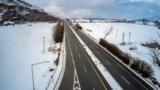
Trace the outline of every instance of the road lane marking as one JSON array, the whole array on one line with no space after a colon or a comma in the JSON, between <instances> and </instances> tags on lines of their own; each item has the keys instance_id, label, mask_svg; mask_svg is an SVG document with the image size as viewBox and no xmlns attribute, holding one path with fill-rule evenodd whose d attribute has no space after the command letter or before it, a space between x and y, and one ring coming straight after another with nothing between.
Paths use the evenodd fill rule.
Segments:
<instances>
[{"instance_id":1,"label":"road lane marking","mask_svg":"<svg viewBox=\"0 0 160 90\"><path fill-rule=\"evenodd\" d=\"M111 66L111 64L108 60L104 61L109 65Z\"/></svg>"},{"instance_id":2,"label":"road lane marking","mask_svg":"<svg viewBox=\"0 0 160 90\"><path fill-rule=\"evenodd\" d=\"M86 57L88 61L89 61L89 66L90 64L92 68L95 73L103 86L105 89L106 90L107 90L107 88L104 83L103 81L96 70L95 69L95 68L92 64L88 57L88 56L85 55L87 54L84 54ZM84 53L82 46L80 46L80 48L82 51Z\"/></svg>"},{"instance_id":3,"label":"road lane marking","mask_svg":"<svg viewBox=\"0 0 160 90\"><path fill-rule=\"evenodd\" d=\"M86 69L85 65L83 65L83 68L86 73L87 71L87 67Z\"/></svg>"},{"instance_id":4,"label":"road lane marking","mask_svg":"<svg viewBox=\"0 0 160 90\"><path fill-rule=\"evenodd\" d=\"M81 57L79 53L78 52L79 59Z\"/></svg>"},{"instance_id":5,"label":"road lane marking","mask_svg":"<svg viewBox=\"0 0 160 90\"><path fill-rule=\"evenodd\" d=\"M74 73L74 79L73 90L81 90L81 88L79 80L77 73L77 72L74 59L73 56L73 54L71 48L69 37L66 39L68 42L70 51L72 59L72 61L74 65L75 70ZM79 87L74 88L74 87L77 83ZM66 34L66 38L68 35L69 34ZM76 78L76 82L75 84L75 80ZM76 77L75 78L75 76L76 76Z\"/></svg>"},{"instance_id":6,"label":"road lane marking","mask_svg":"<svg viewBox=\"0 0 160 90\"><path fill-rule=\"evenodd\" d=\"M89 58L86 54L83 48L82 49L82 45L80 45L80 48L85 56L86 56L86 58L89 62L89 64L92 68L96 75L100 81L105 90L107 90L107 88L102 79L99 75L95 68L92 64L92 63L89 59ZM71 32L72 31L74 33L71 27L70 25Z\"/></svg>"},{"instance_id":7,"label":"road lane marking","mask_svg":"<svg viewBox=\"0 0 160 90\"><path fill-rule=\"evenodd\" d=\"M123 69L128 73L129 73L129 75L135 79L135 80L145 88L148 90L143 84L142 82L141 84L141 82L137 80L138 79L133 76L131 75L133 74L131 74L124 68L121 69ZM112 54L111 56L113 56ZM70 26L70 28L71 28L71 27ZM72 31L73 33L73 30Z\"/></svg>"},{"instance_id":8,"label":"road lane marking","mask_svg":"<svg viewBox=\"0 0 160 90\"><path fill-rule=\"evenodd\" d=\"M130 83L123 75L122 78L129 86L130 84Z\"/></svg>"},{"instance_id":9,"label":"road lane marking","mask_svg":"<svg viewBox=\"0 0 160 90\"><path fill-rule=\"evenodd\" d=\"M120 63L116 62L117 65L121 68L127 73L129 74L127 75L129 75L133 78L143 87L147 90L148 90L148 88L142 84L142 83L137 80L137 78L136 78L129 73L126 69L122 67Z\"/></svg>"},{"instance_id":10,"label":"road lane marking","mask_svg":"<svg viewBox=\"0 0 160 90\"><path fill-rule=\"evenodd\" d=\"M74 79L73 90L81 90L80 85L77 74L76 69L74 71Z\"/></svg>"},{"instance_id":11,"label":"road lane marking","mask_svg":"<svg viewBox=\"0 0 160 90\"><path fill-rule=\"evenodd\" d=\"M92 89L95 90L95 88Z\"/></svg>"}]
</instances>

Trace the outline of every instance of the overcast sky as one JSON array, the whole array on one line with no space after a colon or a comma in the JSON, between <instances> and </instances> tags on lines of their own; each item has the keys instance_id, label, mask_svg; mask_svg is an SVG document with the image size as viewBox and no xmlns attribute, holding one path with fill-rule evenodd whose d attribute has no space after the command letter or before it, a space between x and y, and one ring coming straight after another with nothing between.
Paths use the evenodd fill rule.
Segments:
<instances>
[{"instance_id":1,"label":"overcast sky","mask_svg":"<svg viewBox=\"0 0 160 90\"><path fill-rule=\"evenodd\" d=\"M128 18L126 19L139 18L151 17L155 16L160 15L160 0L25 0L27 1L42 8L46 11L57 16L68 17L94 17L111 18Z\"/></svg>"}]
</instances>

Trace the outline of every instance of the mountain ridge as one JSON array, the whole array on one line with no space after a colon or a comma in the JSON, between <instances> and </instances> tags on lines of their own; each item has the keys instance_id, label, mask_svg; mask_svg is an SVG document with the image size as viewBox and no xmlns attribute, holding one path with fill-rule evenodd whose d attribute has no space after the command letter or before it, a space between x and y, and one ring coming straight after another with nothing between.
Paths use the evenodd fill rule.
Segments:
<instances>
[{"instance_id":1,"label":"mountain ridge","mask_svg":"<svg viewBox=\"0 0 160 90\"><path fill-rule=\"evenodd\" d=\"M24 1L18 0L17 1L11 2L0 2L0 25L2 25L6 22L10 22L18 24L20 23L31 22L54 22L58 20L59 18L55 16L49 14L45 12L43 11L45 10L38 8L40 7L34 6L31 4Z\"/></svg>"}]
</instances>

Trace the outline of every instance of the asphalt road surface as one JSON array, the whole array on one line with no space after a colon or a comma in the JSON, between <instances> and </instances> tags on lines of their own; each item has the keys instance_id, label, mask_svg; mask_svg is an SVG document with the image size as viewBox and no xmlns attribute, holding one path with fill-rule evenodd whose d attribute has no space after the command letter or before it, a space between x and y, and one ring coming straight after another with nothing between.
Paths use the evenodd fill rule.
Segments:
<instances>
[{"instance_id":1,"label":"asphalt road surface","mask_svg":"<svg viewBox=\"0 0 160 90\"><path fill-rule=\"evenodd\" d=\"M66 51L66 66L64 76L62 80L61 84L59 88L59 90L79 90L76 88L78 88L82 90L111 90L111 88L106 81L96 66L90 58L76 37L71 30L67 21L64 21L64 27L65 35L66 41L65 39Z\"/></svg>"},{"instance_id":2,"label":"asphalt road surface","mask_svg":"<svg viewBox=\"0 0 160 90\"><path fill-rule=\"evenodd\" d=\"M89 48L94 54L102 63L109 72L115 79L120 85L124 90L154 90L153 87L152 87L146 83L141 79L134 74L123 65L119 62L112 56L109 54L92 40L85 34L80 31L76 31L75 29L76 32Z\"/></svg>"}]
</instances>

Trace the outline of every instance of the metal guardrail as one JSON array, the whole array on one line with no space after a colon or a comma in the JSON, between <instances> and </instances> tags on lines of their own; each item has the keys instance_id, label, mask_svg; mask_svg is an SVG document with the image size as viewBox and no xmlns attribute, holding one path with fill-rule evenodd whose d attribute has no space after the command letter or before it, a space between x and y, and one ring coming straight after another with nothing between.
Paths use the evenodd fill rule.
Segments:
<instances>
[{"instance_id":1,"label":"metal guardrail","mask_svg":"<svg viewBox=\"0 0 160 90\"><path fill-rule=\"evenodd\" d=\"M57 80L53 89L54 90L58 90L59 86L58 84L60 81L58 80L60 80L63 75L64 77L65 65L65 58L66 60L65 51L65 44L64 46L65 39L65 35L64 33L63 44L61 45L62 48L62 45L63 45L63 52L62 50L61 48L61 53L62 55L62 51L63 53L63 58L64 62L63 60L61 70L60 72ZM60 55L60 56L61 56L61 55Z\"/></svg>"}]
</instances>

